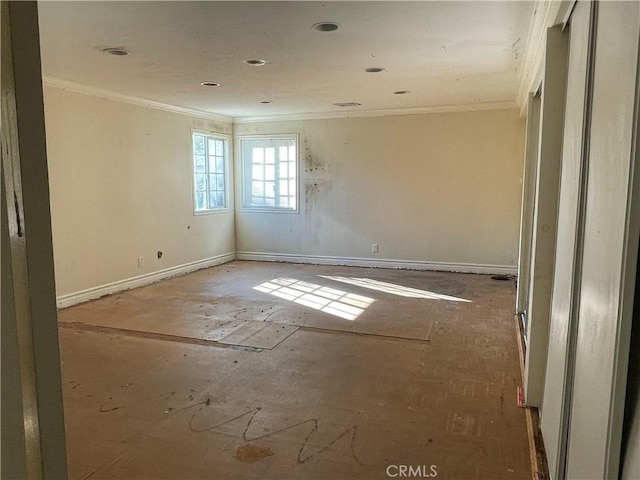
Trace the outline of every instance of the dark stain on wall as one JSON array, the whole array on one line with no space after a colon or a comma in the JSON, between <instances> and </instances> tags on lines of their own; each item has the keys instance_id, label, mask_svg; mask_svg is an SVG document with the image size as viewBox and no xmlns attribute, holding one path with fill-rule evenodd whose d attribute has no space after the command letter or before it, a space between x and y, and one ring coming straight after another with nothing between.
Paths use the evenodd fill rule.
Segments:
<instances>
[{"instance_id":1,"label":"dark stain on wall","mask_svg":"<svg viewBox=\"0 0 640 480\"><path fill-rule=\"evenodd\" d=\"M324 165L316 155L314 155L308 142L305 138L304 143L304 160L305 172L309 173L320 172L326 172L327 170Z\"/></svg>"},{"instance_id":2,"label":"dark stain on wall","mask_svg":"<svg viewBox=\"0 0 640 480\"><path fill-rule=\"evenodd\" d=\"M302 177L304 182L304 200L307 235L309 235L307 241L311 244L319 244L319 234L322 229L322 211L316 211L317 207L327 203L328 192L332 189L332 179L329 172L329 165L314 153L310 143L305 138L303 150L304 172Z\"/></svg>"},{"instance_id":3,"label":"dark stain on wall","mask_svg":"<svg viewBox=\"0 0 640 480\"><path fill-rule=\"evenodd\" d=\"M304 188L305 196L305 211L307 215L310 215L313 209L317 195L321 192L321 187L316 180L310 179L305 180L305 190Z\"/></svg>"}]
</instances>

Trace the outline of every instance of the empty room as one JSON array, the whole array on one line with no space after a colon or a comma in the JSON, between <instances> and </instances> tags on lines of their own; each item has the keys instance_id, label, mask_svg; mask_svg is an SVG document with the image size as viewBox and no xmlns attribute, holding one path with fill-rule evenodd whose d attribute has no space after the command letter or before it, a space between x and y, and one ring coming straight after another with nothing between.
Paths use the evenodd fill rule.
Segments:
<instances>
[{"instance_id":1,"label":"empty room","mask_svg":"<svg viewBox=\"0 0 640 480\"><path fill-rule=\"evenodd\" d=\"M638 153L640 2L535 1L355 2L331 1L36 2L2 1L2 477L94 479L359 479L394 478L501 479L640 479L640 338L637 271L640 216Z\"/></svg>"}]
</instances>

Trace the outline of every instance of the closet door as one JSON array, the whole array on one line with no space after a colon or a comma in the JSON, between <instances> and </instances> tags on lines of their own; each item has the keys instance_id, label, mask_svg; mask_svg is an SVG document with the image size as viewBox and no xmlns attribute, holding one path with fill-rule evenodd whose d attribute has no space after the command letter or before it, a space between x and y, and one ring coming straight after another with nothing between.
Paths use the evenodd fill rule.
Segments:
<instances>
[{"instance_id":1,"label":"closet door","mask_svg":"<svg viewBox=\"0 0 640 480\"><path fill-rule=\"evenodd\" d=\"M528 101L525 161L523 172L523 184L518 265L518 274L516 304L516 313L521 315L526 342L528 301L530 285L530 265L531 261L534 214L535 194L538 160L538 150L540 139L540 122L541 96L539 92L529 94Z\"/></svg>"},{"instance_id":2,"label":"closet door","mask_svg":"<svg viewBox=\"0 0 640 480\"><path fill-rule=\"evenodd\" d=\"M525 400L528 406L540 407L542 402L548 346L549 322L554 265L560 171L562 155L563 128L568 57L569 35L560 25L547 28L543 86L542 86L540 138L535 186L534 215L532 228L531 259L529 277L529 297L527 303L527 346L525 356L525 373L524 384Z\"/></svg>"},{"instance_id":3,"label":"closet door","mask_svg":"<svg viewBox=\"0 0 640 480\"><path fill-rule=\"evenodd\" d=\"M581 246L583 211L586 178L585 173L587 160L584 146L587 132L585 118L590 86L589 71L591 54L592 22L596 9L596 2L580 1L576 4L566 27L570 30L569 53L559 201L555 264L551 308L548 352L544 393L541 412L541 427L551 476L555 480L563 480L571 390L577 321L575 300L579 292L576 284L579 279Z\"/></svg>"},{"instance_id":4,"label":"closet door","mask_svg":"<svg viewBox=\"0 0 640 480\"><path fill-rule=\"evenodd\" d=\"M618 471L634 287L640 213L633 175L634 165L633 133L637 126L635 120L638 50L640 27L640 2L606 2L598 4L592 102L588 151L589 159L581 275L579 281L578 326L567 457L567 479L617 479Z\"/></svg>"}]
</instances>

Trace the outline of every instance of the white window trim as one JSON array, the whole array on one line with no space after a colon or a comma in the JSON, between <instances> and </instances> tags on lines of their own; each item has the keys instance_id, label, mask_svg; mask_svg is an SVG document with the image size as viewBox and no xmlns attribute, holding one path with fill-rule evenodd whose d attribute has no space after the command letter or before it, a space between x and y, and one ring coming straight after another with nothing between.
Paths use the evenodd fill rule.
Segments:
<instances>
[{"instance_id":1,"label":"white window trim","mask_svg":"<svg viewBox=\"0 0 640 480\"><path fill-rule=\"evenodd\" d=\"M234 208L234 201L232 184L234 176L231 168L232 164L231 160L232 156L232 136L214 131L210 131L198 129L191 129L190 133L191 151L191 203L194 216L211 215L233 212ZM226 147L227 151L225 157L225 191L226 206L222 207L210 208L202 210L196 210L195 205L195 155L193 138L194 134L207 136L225 140Z\"/></svg>"},{"instance_id":2,"label":"white window trim","mask_svg":"<svg viewBox=\"0 0 640 480\"><path fill-rule=\"evenodd\" d=\"M235 137L236 143L236 163L238 175L237 181L240 186L239 190L240 194L238 210L242 212L261 213L292 214L300 214L301 193L300 190L301 181L300 162L299 133L291 134L263 134L241 135ZM273 207L267 206L245 206L245 190L246 186L245 177L245 169L243 157L242 144L242 140L264 140L267 139L295 139L296 163L296 208Z\"/></svg>"}]
</instances>

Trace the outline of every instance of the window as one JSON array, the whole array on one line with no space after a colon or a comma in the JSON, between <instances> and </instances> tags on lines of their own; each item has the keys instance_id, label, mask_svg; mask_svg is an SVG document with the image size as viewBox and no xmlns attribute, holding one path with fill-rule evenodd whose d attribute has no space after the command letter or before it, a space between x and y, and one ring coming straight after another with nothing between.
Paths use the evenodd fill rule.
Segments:
<instances>
[{"instance_id":1,"label":"window","mask_svg":"<svg viewBox=\"0 0 640 480\"><path fill-rule=\"evenodd\" d=\"M243 181L243 207L249 209L287 211L297 211L297 185L297 135L280 136L246 137L240 139Z\"/></svg>"},{"instance_id":2,"label":"window","mask_svg":"<svg viewBox=\"0 0 640 480\"><path fill-rule=\"evenodd\" d=\"M196 213L226 209L228 205L227 173L228 145L227 138L203 133L193 133L194 189L194 209Z\"/></svg>"}]
</instances>

